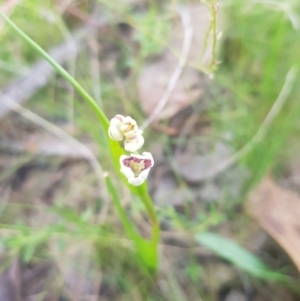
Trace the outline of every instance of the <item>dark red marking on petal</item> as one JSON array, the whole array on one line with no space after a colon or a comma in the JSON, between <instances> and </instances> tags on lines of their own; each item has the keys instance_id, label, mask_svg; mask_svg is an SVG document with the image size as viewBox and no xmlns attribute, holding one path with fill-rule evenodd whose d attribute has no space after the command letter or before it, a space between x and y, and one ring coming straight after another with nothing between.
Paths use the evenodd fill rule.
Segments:
<instances>
[{"instance_id":1,"label":"dark red marking on petal","mask_svg":"<svg viewBox=\"0 0 300 301\"><path fill-rule=\"evenodd\" d=\"M144 170L153 166L153 164L152 160L148 159L142 159L135 157L130 157L128 158L127 158L123 160L123 164L127 167L130 167L130 162L132 161L136 163L140 163L143 162L144 164L144 168L141 170Z\"/></svg>"},{"instance_id":2,"label":"dark red marking on petal","mask_svg":"<svg viewBox=\"0 0 300 301\"><path fill-rule=\"evenodd\" d=\"M146 169L152 167L152 161L149 159L144 159L144 163L145 167L144 169Z\"/></svg>"},{"instance_id":3,"label":"dark red marking on petal","mask_svg":"<svg viewBox=\"0 0 300 301\"><path fill-rule=\"evenodd\" d=\"M132 161L136 163L140 163L144 160L142 159L140 159L136 157L131 157Z\"/></svg>"},{"instance_id":4,"label":"dark red marking on petal","mask_svg":"<svg viewBox=\"0 0 300 301\"><path fill-rule=\"evenodd\" d=\"M127 158L123 160L123 164L127 167L130 167L130 164L131 158Z\"/></svg>"}]
</instances>

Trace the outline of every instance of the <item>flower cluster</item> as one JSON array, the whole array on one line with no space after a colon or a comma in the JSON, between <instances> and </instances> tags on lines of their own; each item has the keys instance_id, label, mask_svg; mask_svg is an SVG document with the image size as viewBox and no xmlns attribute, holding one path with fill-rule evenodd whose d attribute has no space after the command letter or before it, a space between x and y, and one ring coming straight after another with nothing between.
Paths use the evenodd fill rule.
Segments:
<instances>
[{"instance_id":1,"label":"flower cluster","mask_svg":"<svg viewBox=\"0 0 300 301\"><path fill-rule=\"evenodd\" d=\"M138 129L136 121L129 116L125 117L121 115L116 115L110 122L110 126L108 132L111 139L117 141L121 141L125 139L124 143L124 147L126 151L130 152L134 152L138 150L142 147L144 143L144 139L142 135L143 131Z\"/></svg>"},{"instance_id":2,"label":"flower cluster","mask_svg":"<svg viewBox=\"0 0 300 301\"><path fill-rule=\"evenodd\" d=\"M137 124L135 120L128 116L126 117L118 114L113 118L111 119L110 124L108 131L109 136L112 140L117 141L124 141L124 149L129 152L134 152L140 149L144 145L143 131L139 129ZM150 152L143 152L142 155L131 154L130 156L122 155L120 158L121 172L127 177L128 181L131 185L138 186L144 183L149 173L150 169L154 164L154 160Z\"/></svg>"}]
</instances>

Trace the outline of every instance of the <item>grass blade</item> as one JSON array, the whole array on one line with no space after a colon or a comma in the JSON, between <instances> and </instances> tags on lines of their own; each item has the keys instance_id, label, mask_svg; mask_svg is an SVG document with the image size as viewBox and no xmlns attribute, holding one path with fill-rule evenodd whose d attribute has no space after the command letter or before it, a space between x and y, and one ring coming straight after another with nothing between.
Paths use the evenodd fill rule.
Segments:
<instances>
[{"instance_id":1,"label":"grass blade","mask_svg":"<svg viewBox=\"0 0 300 301\"><path fill-rule=\"evenodd\" d=\"M288 277L282 274L273 271L266 265L257 257L253 254L245 249L234 242L230 240L213 233L206 232L206 233L197 234L195 238L197 242L209 249L215 253L222 258L227 260L233 264L240 269L256 277L261 278L268 280L272 280L283 281L288 280Z\"/></svg>"}]
</instances>

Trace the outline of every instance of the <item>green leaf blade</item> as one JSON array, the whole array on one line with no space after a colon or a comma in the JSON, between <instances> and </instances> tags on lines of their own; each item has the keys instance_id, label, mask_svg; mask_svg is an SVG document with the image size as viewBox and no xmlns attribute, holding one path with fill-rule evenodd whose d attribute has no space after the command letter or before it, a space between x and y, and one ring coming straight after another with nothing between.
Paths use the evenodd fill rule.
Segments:
<instances>
[{"instance_id":1,"label":"green leaf blade","mask_svg":"<svg viewBox=\"0 0 300 301\"><path fill-rule=\"evenodd\" d=\"M265 279L267 280L284 281L288 280L288 277L282 274L273 271L257 257L253 254L247 250L230 240L213 233L205 232L206 233L197 234L195 237L196 241L207 248L215 253L223 259L227 260L240 269L256 277Z\"/></svg>"}]
</instances>

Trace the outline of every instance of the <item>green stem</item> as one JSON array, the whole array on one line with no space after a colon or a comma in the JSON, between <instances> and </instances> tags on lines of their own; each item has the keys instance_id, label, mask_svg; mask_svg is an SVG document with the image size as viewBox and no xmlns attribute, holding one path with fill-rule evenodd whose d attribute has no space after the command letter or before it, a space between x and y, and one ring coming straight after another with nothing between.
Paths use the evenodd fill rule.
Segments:
<instances>
[{"instance_id":1,"label":"green stem","mask_svg":"<svg viewBox=\"0 0 300 301\"><path fill-rule=\"evenodd\" d=\"M152 201L147 191L147 186L145 185L144 184L142 188L141 186L141 192L140 196L142 201L146 208L152 224L153 229L152 234L152 243L157 245L159 241L160 235L160 230L159 223L158 221L156 212Z\"/></svg>"},{"instance_id":2,"label":"green stem","mask_svg":"<svg viewBox=\"0 0 300 301\"><path fill-rule=\"evenodd\" d=\"M109 192L110 192L112 200L117 210L118 214L125 229L129 237L136 241L137 240L140 238L133 226L127 217L127 216L119 200L119 198L115 188L114 187L108 175L106 175L105 178L106 184Z\"/></svg>"},{"instance_id":3,"label":"green stem","mask_svg":"<svg viewBox=\"0 0 300 301\"><path fill-rule=\"evenodd\" d=\"M116 190L113 184L108 175L106 175L105 178L107 186L114 204L117 210L119 216L126 231L128 236L134 241L135 245L140 256L145 265L152 271L157 271L158 261L157 247L159 239L159 231L160 231L155 212L150 198L148 194L145 194L143 200L148 199L144 204L148 204L146 207L149 214L150 210L151 212L150 218L155 220L155 224L153 227L152 240L150 241L146 240L138 234L138 233L128 218L121 204Z\"/></svg>"}]
</instances>

